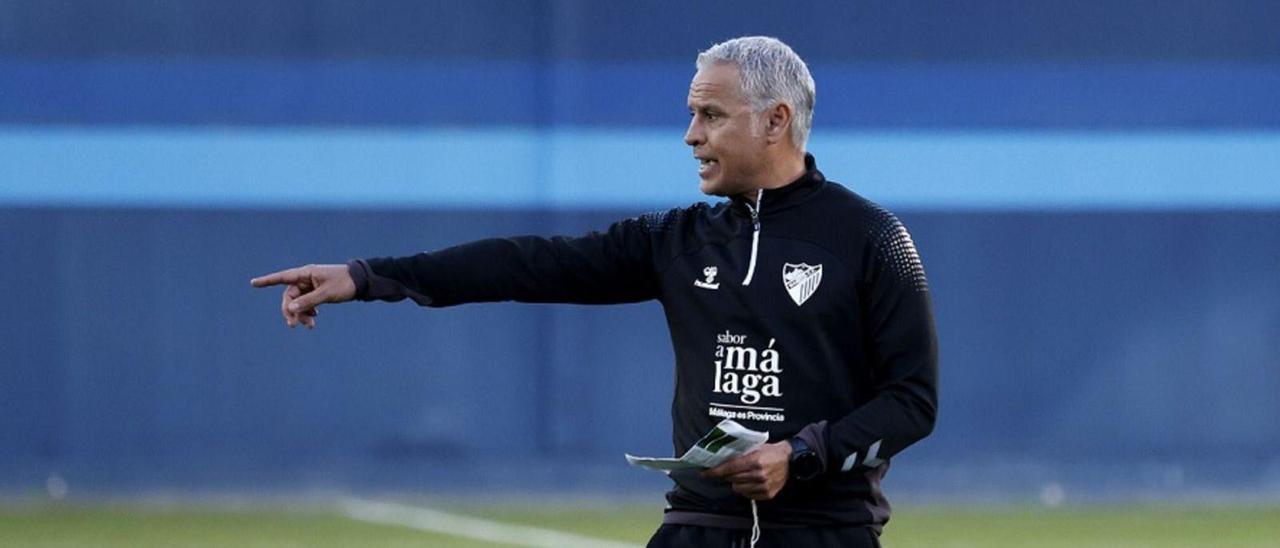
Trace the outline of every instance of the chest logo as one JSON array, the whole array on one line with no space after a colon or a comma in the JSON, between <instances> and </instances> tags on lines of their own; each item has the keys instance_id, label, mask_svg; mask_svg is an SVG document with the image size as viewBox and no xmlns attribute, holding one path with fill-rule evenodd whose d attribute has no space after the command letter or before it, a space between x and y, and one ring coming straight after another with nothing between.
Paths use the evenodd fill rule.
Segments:
<instances>
[{"instance_id":1,"label":"chest logo","mask_svg":"<svg viewBox=\"0 0 1280 548\"><path fill-rule=\"evenodd\" d=\"M810 265L803 263L797 264L785 263L783 269L783 283L788 293L797 306L803 305L813 294L819 286L822 279L823 268L821 264L815 265Z\"/></svg>"},{"instance_id":2,"label":"chest logo","mask_svg":"<svg viewBox=\"0 0 1280 548\"><path fill-rule=\"evenodd\" d=\"M719 283L714 281L718 273L718 268L714 266L708 266L703 269L704 280L695 280L694 285L701 288L712 290L717 290L719 287Z\"/></svg>"}]
</instances>

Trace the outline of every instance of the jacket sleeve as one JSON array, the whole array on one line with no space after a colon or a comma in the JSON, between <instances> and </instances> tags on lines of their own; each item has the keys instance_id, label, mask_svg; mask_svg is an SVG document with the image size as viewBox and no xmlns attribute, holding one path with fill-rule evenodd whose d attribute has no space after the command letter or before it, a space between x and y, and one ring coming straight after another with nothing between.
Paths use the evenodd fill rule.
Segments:
<instances>
[{"instance_id":1,"label":"jacket sleeve","mask_svg":"<svg viewBox=\"0 0 1280 548\"><path fill-rule=\"evenodd\" d=\"M932 433L937 414L938 344L928 286L919 256L906 228L892 215L885 212L885 217L876 229L865 275L864 315L869 331L865 336L869 344L876 392L871 400L851 413L829 423L825 421L807 426L797 436L809 443L823 459L827 472L839 473L881 466L887 459Z\"/></svg>"},{"instance_id":2,"label":"jacket sleeve","mask_svg":"<svg viewBox=\"0 0 1280 548\"><path fill-rule=\"evenodd\" d=\"M605 233L593 232L581 237L544 237L527 236L481 240L437 251L396 258L376 258L352 261L347 265L357 285L357 299L396 301L408 298L423 306L444 307L467 303L505 301L544 303L602 304L636 302L656 298L658 292L650 233L642 217L613 223Z\"/></svg>"}]
</instances>

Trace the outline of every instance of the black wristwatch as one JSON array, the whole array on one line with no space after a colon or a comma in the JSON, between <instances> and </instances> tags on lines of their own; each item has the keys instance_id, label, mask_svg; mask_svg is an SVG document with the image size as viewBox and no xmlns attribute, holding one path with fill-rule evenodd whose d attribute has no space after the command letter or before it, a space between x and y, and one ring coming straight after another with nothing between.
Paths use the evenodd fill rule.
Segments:
<instances>
[{"instance_id":1,"label":"black wristwatch","mask_svg":"<svg viewBox=\"0 0 1280 548\"><path fill-rule=\"evenodd\" d=\"M823 472L820 456L801 439L793 437L787 440L792 449L789 466L790 476L793 480L804 481L812 480Z\"/></svg>"}]
</instances>

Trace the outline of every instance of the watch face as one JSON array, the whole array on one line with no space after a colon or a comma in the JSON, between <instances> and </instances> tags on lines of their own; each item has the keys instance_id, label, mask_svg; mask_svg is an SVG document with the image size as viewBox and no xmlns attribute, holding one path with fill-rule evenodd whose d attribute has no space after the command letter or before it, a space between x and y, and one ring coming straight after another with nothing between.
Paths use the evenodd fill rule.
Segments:
<instances>
[{"instance_id":1,"label":"watch face","mask_svg":"<svg viewBox=\"0 0 1280 548\"><path fill-rule=\"evenodd\" d=\"M791 463L792 469L792 476L798 480L807 480L812 479L820 473L821 464L816 453L809 451L804 451L794 457Z\"/></svg>"}]
</instances>

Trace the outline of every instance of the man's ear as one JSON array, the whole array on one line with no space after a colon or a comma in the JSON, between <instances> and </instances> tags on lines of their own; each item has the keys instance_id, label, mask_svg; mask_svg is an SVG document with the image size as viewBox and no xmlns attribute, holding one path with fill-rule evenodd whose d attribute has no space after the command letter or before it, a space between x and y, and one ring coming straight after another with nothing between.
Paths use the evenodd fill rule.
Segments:
<instances>
[{"instance_id":1,"label":"man's ear","mask_svg":"<svg viewBox=\"0 0 1280 548\"><path fill-rule=\"evenodd\" d=\"M787 137L793 120L793 113L791 107L785 103L778 102L766 111L765 128L765 134L768 142L771 144L781 141Z\"/></svg>"}]
</instances>

